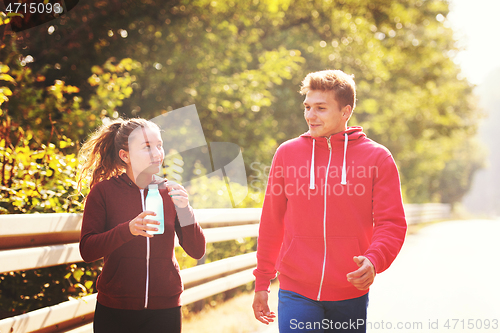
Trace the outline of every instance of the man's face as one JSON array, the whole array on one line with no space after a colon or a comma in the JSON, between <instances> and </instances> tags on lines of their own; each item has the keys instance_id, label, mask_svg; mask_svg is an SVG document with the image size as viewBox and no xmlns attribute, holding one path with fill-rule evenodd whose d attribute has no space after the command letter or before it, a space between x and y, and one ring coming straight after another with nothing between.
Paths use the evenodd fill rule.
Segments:
<instances>
[{"instance_id":1,"label":"man's face","mask_svg":"<svg viewBox=\"0 0 500 333\"><path fill-rule=\"evenodd\" d=\"M313 137L328 137L333 134L346 130L346 124L350 114L350 105L341 108L335 99L333 91L310 90L306 95L306 97L303 103L305 108L304 111L304 117L309 127L310 133Z\"/></svg>"}]
</instances>

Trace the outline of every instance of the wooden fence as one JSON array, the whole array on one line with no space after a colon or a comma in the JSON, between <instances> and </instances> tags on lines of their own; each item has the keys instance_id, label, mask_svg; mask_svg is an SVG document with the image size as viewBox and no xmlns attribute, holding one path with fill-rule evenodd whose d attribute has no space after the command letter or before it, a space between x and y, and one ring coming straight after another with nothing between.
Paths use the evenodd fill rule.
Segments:
<instances>
[{"instance_id":1,"label":"wooden fence","mask_svg":"<svg viewBox=\"0 0 500 333\"><path fill-rule=\"evenodd\" d=\"M82 261L79 251L78 243L81 225L81 214L30 214L28 215L0 215L0 273L40 268ZM78 299L74 299L16 316L0 320L0 333L48 332L85 333L92 333L92 322L96 301L96 294ZM255 251L182 270L181 275L186 288L182 295L182 304L189 304L248 283L254 280L252 272L256 264ZM258 233L258 224L261 212L261 208L243 208L239 209L195 209L195 216L203 228L208 243L218 242L248 237L256 237ZM421 205L405 205L408 224L413 224L449 218L450 214L450 206L443 204L425 204Z\"/></svg>"},{"instance_id":2,"label":"wooden fence","mask_svg":"<svg viewBox=\"0 0 500 333\"><path fill-rule=\"evenodd\" d=\"M449 218L451 215L451 204L433 203L426 203L424 204L405 204L404 206L407 223L410 225L415 224L424 223Z\"/></svg>"}]
</instances>

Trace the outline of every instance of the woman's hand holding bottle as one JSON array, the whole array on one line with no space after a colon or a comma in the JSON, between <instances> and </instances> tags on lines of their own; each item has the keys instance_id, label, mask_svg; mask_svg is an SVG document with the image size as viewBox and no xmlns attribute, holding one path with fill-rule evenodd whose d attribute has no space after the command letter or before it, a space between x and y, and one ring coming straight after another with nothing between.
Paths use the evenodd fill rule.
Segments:
<instances>
[{"instance_id":1,"label":"woman's hand holding bottle","mask_svg":"<svg viewBox=\"0 0 500 333\"><path fill-rule=\"evenodd\" d=\"M159 229L155 225L159 225L161 222L151 219L147 219L146 216L150 215L155 216L156 214L151 211L143 211L139 215L129 222L129 228L132 235L136 236L153 237L153 235L146 232L149 231L156 231Z\"/></svg>"}]
</instances>

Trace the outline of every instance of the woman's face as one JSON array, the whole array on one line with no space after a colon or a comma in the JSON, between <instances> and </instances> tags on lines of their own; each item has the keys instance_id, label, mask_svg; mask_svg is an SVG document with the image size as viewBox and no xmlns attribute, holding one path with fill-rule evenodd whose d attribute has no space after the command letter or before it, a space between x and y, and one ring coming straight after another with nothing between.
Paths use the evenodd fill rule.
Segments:
<instances>
[{"instance_id":1,"label":"woman's face","mask_svg":"<svg viewBox=\"0 0 500 333\"><path fill-rule=\"evenodd\" d=\"M146 127L138 127L133 131L129 137L129 144L128 159L123 159L127 165L127 173L131 179L139 185L138 181L141 179L145 179L147 185L151 180L152 175L160 172L164 158L163 142L161 138L161 135L158 129Z\"/></svg>"}]
</instances>

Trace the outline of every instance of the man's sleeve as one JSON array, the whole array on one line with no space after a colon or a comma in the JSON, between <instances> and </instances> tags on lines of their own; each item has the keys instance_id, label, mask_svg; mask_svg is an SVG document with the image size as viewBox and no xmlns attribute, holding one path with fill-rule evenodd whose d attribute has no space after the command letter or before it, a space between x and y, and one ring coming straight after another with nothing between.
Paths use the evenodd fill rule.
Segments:
<instances>
[{"instance_id":1,"label":"man's sleeve","mask_svg":"<svg viewBox=\"0 0 500 333\"><path fill-rule=\"evenodd\" d=\"M284 217L286 209L287 200L284 189L282 153L278 147L272 163L264 200L259 230L257 253L257 267L254 271L254 275L256 279L255 291L265 290L269 292L270 285L270 281L276 277L277 272L275 268L276 263L281 247L283 240L284 226Z\"/></svg>"},{"instance_id":2,"label":"man's sleeve","mask_svg":"<svg viewBox=\"0 0 500 333\"><path fill-rule=\"evenodd\" d=\"M378 173L374 179L373 190L373 219L374 227L371 245L364 254L373 264L377 273L383 272L390 266L398 254L403 244L405 238L407 227L403 206L399 175L396 165L391 155L388 155L378 167Z\"/></svg>"}]
</instances>

